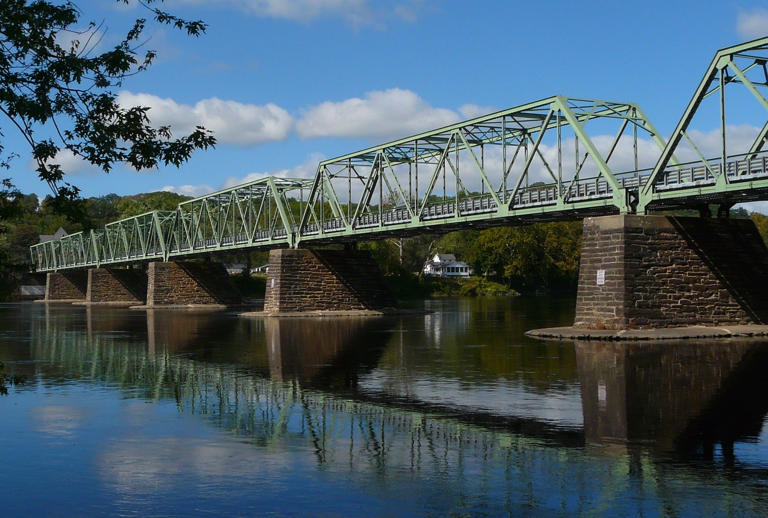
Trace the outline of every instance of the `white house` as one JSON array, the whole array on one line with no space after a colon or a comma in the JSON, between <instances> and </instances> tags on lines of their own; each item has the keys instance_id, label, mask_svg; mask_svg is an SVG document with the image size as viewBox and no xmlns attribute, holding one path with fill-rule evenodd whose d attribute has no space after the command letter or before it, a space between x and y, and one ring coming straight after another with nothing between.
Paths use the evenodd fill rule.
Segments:
<instances>
[{"instance_id":1,"label":"white house","mask_svg":"<svg viewBox=\"0 0 768 518\"><path fill-rule=\"evenodd\" d=\"M469 266L462 261L457 261L455 255L451 254L436 254L426 262L422 270L424 275L440 277L469 277L472 272Z\"/></svg>"},{"instance_id":2,"label":"white house","mask_svg":"<svg viewBox=\"0 0 768 518\"><path fill-rule=\"evenodd\" d=\"M229 264L224 264L226 270L229 275L237 275L242 274L246 267L246 265L241 263L233 263ZM266 273L268 270L269 263L261 266L251 268L250 271L251 274L256 273Z\"/></svg>"}]
</instances>

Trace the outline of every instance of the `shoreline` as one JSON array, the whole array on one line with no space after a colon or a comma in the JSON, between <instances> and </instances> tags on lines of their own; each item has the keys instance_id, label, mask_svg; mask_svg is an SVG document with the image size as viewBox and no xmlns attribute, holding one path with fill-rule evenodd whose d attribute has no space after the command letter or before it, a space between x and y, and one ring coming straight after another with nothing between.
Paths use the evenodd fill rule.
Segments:
<instances>
[{"instance_id":1,"label":"shoreline","mask_svg":"<svg viewBox=\"0 0 768 518\"><path fill-rule=\"evenodd\" d=\"M669 328L612 330L606 329L587 329L570 326L537 329L526 331L525 335L532 338L547 340L585 340L608 341L642 341L716 338L755 337L768 336L768 325L735 325L733 326L692 326Z\"/></svg>"}]
</instances>

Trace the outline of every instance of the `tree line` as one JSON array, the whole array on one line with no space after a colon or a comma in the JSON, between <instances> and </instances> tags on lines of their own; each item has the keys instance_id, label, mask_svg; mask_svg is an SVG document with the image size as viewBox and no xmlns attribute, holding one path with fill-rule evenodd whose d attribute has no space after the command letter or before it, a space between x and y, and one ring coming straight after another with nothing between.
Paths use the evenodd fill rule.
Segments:
<instances>
[{"instance_id":1,"label":"tree line","mask_svg":"<svg viewBox=\"0 0 768 518\"><path fill-rule=\"evenodd\" d=\"M63 214L55 197L51 195L41 198L34 194L22 194L6 183L0 191L0 300L11 297L17 286L24 278L30 267L30 256L29 247L39 242L39 235L54 234L60 226L68 233L101 228L107 223L153 210L175 210L177 205L188 198L172 192L158 192L124 196L112 194L78 200L70 204L70 210Z\"/></svg>"}]
</instances>

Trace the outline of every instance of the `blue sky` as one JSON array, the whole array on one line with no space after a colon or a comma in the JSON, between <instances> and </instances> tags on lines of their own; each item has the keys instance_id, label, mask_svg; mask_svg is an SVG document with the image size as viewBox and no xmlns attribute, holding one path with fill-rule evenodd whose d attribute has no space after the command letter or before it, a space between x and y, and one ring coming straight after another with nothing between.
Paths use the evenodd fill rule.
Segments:
<instances>
[{"instance_id":1,"label":"blue sky","mask_svg":"<svg viewBox=\"0 0 768 518\"><path fill-rule=\"evenodd\" d=\"M318 160L471 117L557 94L638 102L664 135L670 134L716 49L768 34L768 6L763 2L646 1L642 2L575 1L507 2L503 1L351 0L167 0L166 8L184 17L203 19L210 25L206 35L195 40L167 28L150 28L145 46L159 51L155 66L125 82L121 95L122 102L151 106L152 122L175 125L180 131L199 123L215 130L219 142L215 149L198 153L183 167L137 172L120 167L107 175L63 155L62 162L71 170L68 180L82 188L84 196L169 190L196 195L268 174L312 177ZM105 46L119 37L133 18L146 15L138 5L123 7L106 0L78 0L84 20L106 21ZM47 186L38 181L23 143L1 122L7 136L7 149L21 152L10 173L21 191L48 194ZM705 135L718 127L714 121L705 119L695 128ZM733 121L758 128L765 120L765 113L756 113L756 121Z\"/></svg>"}]
</instances>

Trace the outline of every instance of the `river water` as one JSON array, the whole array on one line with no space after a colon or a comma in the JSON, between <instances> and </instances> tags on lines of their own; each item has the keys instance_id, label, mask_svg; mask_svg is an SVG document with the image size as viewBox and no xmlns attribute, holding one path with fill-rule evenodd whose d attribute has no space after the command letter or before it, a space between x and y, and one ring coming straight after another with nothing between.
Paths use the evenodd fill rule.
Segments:
<instances>
[{"instance_id":1,"label":"river water","mask_svg":"<svg viewBox=\"0 0 768 518\"><path fill-rule=\"evenodd\" d=\"M538 297L428 300L414 305L429 312L382 318L308 319L243 319L232 313L151 312L29 303L0 306L0 357L6 371L27 378L0 397L0 516L177 515L332 516L764 516L768 510L768 343L752 340L674 343L616 343L535 341L522 335L526 329L571 323L573 301Z\"/></svg>"}]
</instances>

